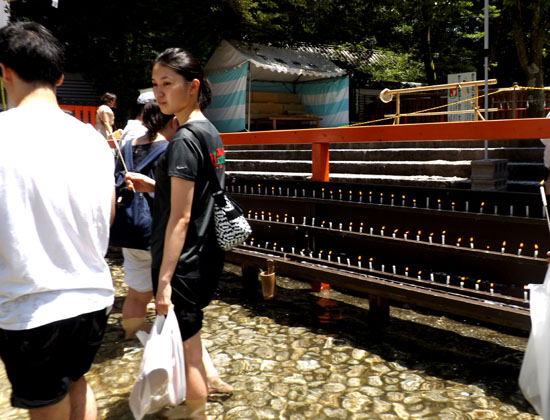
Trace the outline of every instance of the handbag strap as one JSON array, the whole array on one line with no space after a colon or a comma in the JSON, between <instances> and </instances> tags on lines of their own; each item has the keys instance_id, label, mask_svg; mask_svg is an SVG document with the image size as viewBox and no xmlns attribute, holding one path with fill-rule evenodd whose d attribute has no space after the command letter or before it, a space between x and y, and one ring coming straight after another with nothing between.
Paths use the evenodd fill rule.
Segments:
<instances>
[{"instance_id":1,"label":"handbag strap","mask_svg":"<svg viewBox=\"0 0 550 420\"><path fill-rule=\"evenodd\" d=\"M199 141L202 153L203 153L205 161L205 166L210 169L207 169L211 187L213 191L212 195L215 197L219 195L224 193L216 174L215 169L211 162L209 158L210 154L207 147L206 142L203 137L201 131L196 131L189 127L190 124L183 126L183 127L192 133Z\"/></svg>"}]
</instances>

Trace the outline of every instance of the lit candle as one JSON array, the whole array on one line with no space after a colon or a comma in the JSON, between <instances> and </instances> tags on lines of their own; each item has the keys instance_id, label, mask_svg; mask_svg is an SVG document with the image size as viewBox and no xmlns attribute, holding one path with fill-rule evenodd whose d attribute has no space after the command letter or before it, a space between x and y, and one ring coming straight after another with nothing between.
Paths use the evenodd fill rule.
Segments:
<instances>
[{"instance_id":1,"label":"lit candle","mask_svg":"<svg viewBox=\"0 0 550 420\"><path fill-rule=\"evenodd\" d=\"M421 280L421 275L422 271L418 271L417 278L419 280Z\"/></svg>"},{"instance_id":2,"label":"lit candle","mask_svg":"<svg viewBox=\"0 0 550 420\"><path fill-rule=\"evenodd\" d=\"M460 282L460 288L462 289L464 286L465 277L461 277Z\"/></svg>"},{"instance_id":3,"label":"lit candle","mask_svg":"<svg viewBox=\"0 0 550 420\"><path fill-rule=\"evenodd\" d=\"M438 206L438 210L441 210L441 200L439 199L437 200Z\"/></svg>"},{"instance_id":4,"label":"lit candle","mask_svg":"<svg viewBox=\"0 0 550 420\"><path fill-rule=\"evenodd\" d=\"M275 241L273 244L273 250L277 251L276 250L277 243Z\"/></svg>"},{"instance_id":5,"label":"lit candle","mask_svg":"<svg viewBox=\"0 0 550 420\"><path fill-rule=\"evenodd\" d=\"M325 190L323 187L321 191L322 191L322 197L324 200L325 196Z\"/></svg>"},{"instance_id":6,"label":"lit candle","mask_svg":"<svg viewBox=\"0 0 550 420\"><path fill-rule=\"evenodd\" d=\"M416 208L416 199L413 199L413 207Z\"/></svg>"},{"instance_id":7,"label":"lit candle","mask_svg":"<svg viewBox=\"0 0 550 420\"><path fill-rule=\"evenodd\" d=\"M248 219L250 219L251 218L252 210L249 210L248 215Z\"/></svg>"},{"instance_id":8,"label":"lit candle","mask_svg":"<svg viewBox=\"0 0 550 420\"><path fill-rule=\"evenodd\" d=\"M452 212L453 211L455 210L455 202L452 202L451 205Z\"/></svg>"},{"instance_id":9,"label":"lit candle","mask_svg":"<svg viewBox=\"0 0 550 420\"><path fill-rule=\"evenodd\" d=\"M364 225L362 221L360 224L360 227L359 232L362 233L363 229L363 225Z\"/></svg>"},{"instance_id":10,"label":"lit candle","mask_svg":"<svg viewBox=\"0 0 550 420\"><path fill-rule=\"evenodd\" d=\"M433 236L435 234L431 233L430 232L429 239L429 243L432 244Z\"/></svg>"},{"instance_id":11,"label":"lit candle","mask_svg":"<svg viewBox=\"0 0 550 420\"><path fill-rule=\"evenodd\" d=\"M285 213L284 218L284 223L287 223L287 220L288 214Z\"/></svg>"},{"instance_id":12,"label":"lit candle","mask_svg":"<svg viewBox=\"0 0 550 420\"><path fill-rule=\"evenodd\" d=\"M318 258L321 259L322 259L322 255L323 251L321 249L318 254Z\"/></svg>"},{"instance_id":13,"label":"lit candle","mask_svg":"<svg viewBox=\"0 0 550 420\"><path fill-rule=\"evenodd\" d=\"M369 191L369 203L373 202L372 201L372 191Z\"/></svg>"},{"instance_id":14,"label":"lit candle","mask_svg":"<svg viewBox=\"0 0 550 420\"><path fill-rule=\"evenodd\" d=\"M332 251L329 251L327 258L330 263L331 259Z\"/></svg>"},{"instance_id":15,"label":"lit candle","mask_svg":"<svg viewBox=\"0 0 550 420\"><path fill-rule=\"evenodd\" d=\"M383 204L383 193L380 193L380 204Z\"/></svg>"},{"instance_id":16,"label":"lit candle","mask_svg":"<svg viewBox=\"0 0 550 420\"><path fill-rule=\"evenodd\" d=\"M349 201L352 201L352 190L349 190Z\"/></svg>"},{"instance_id":17,"label":"lit candle","mask_svg":"<svg viewBox=\"0 0 550 420\"><path fill-rule=\"evenodd\" d=\"M250 246L253 246L254 240L254 238L251 238L250 242Z\"/></svg>"},{"instance_id":18,"label":"lit candle","mask_svg":"<svg viewBox=\"0 0 550 420\"><path fill-rule=\"evenodd\" d=\"M300 251L300 255L303 256L304 256L304 253L305 249L303 249Z\"/></svg>"},{"instance_id":19,"label":"lit candle","mask_svg":"<svg viewBox=\"0 0 550 420\"><path fill-rule=\"evenodd\" d=\"M395 229L392 235L392 236L395 240L396 236L396 235L398 231L398 229Z\"/></svg>"},{"instance_id":20,"label":"lit candle","mask_svg":"<svg viewBox=\"0 0 550 420\"><path fill-rule=\"evenodd\" d=\"M280 215L276 214L276 221L279 222L279 216Z\"/></svg>"},{"instance_id":21,"label":"lit candle","mask_svg":"<svg viewBox=\"0 0 550 420\"><path fill-rule=\"evenodd\" d=\"M523 293L524 297L524 301L528 302L528 287L526 284L524 287L524 291Z\"/></svg>"},{"instance_id":22,"label":"lit candle","mask_svg":"<svg viewBox=\"0 0 550 420\"><path fill-rule=\"evenodd\" d=\"M343 190L339 189L339 200L342 200L342 191Z\"/></svg>"},{"instance_id":23,"label":"lit candle","mask_svg":"<svg viewBox=\"0 0 550 420\"><path fill-rule=\"evenodd\" d=\"M405 195L402 195L402 204L400 205L404 206L405 205L405 201L406 197Z\"/></svg>"},{"instance_id":24,"label":"lit candle","mask_svg":"<svg viewBox=\"0 0 550 420\"><path fill-rule=\"evenodd\" d=\"M493 283L491 283L490 286L490 294L493 295L494 295Z\"/></svg>"},{"instance_id":25,"label":"lit candle","mask_svg":"<svg viewBox=\"0 0 550 420\"><path fill-rule=\"evenodd\" d=\"M369 260L369 269L371 269L372 271L373 265L373 259L372 256Z\"/></svg>"},{"instance_id":26,"label":"lit candle","mask_svg":"<svg viewBox=\"0 0 550 420\"><path fill-rule=\"evenodd\" d=\"M363 195L361 190L359 193L359 201L362 202Z\"/></svg>"},{"instance_id":27,"label":"lit candle","mask_svg":"<svg viewBox=\"0 0 550 420\"><path fill-rule=\"evenodd\" d=\"M405 276L409 277L408 276L409 273L408 272L409 268L407 266L405 269Z\"/></svg>"},{"instance_id":28,"label":"lit candle","mask_svg":"<svg viewBox=\"0 0 550 420\"><path fill-rule=\"evenodd\" d=\"M538 246L536 243L534 246L534 258L537 258L538 256Z\"/></svg>"},{"instance_id":29,"label":"lit candle","mask_svg":"<svg viewBox=\"0 0 550 420\"><path fill-rule=\"evenodd\" d=\"M352 229L352 224L354 223L350 222L349 226L349 230L351 233Z\"/></svg>"},{"instance_id":30,"label":"lit candle","mask_svg":"<svg viewBox=\"0 0 550 420\"><path fill-rule=\"evenodd\" d=\"M459 247L460 247L461 239L461 238L460 236L457 240L456 246Z\"/></svg>"},{"instance_id":31,"label":"lit candle","mask_svg":"<svg viewBox=\"0 0 550 420\"><path fill-rule=\"evenodd\" d=\"M473 250L474 246L474 239L472 236L470 239L470 248L472 248Z\"/></svg>"},{"instance_id":32,"label":"lit candle","mask_svg":"<svg viewBox=\"0 0 550 420\"><path fill-rule=\"evenodd\" d=\"M482 202L480 206L480 213L483 213L484 205L486 203Z\"/></svg>"},{"instance_id":33,"label":"lit candle","mask_svg":"<svg viewBox=\"0 0 550 420\"><path fill-rule=\"evenodd\" d=\"M522 249L524 245L523 243L520 243L518 250L517 255L520 256L522 252Z\"/></svg>"},{"instance_id":34,"label":"lit candle","mask_svg":"<svg viewBox=\"0 0 550 420\"><path fill-rule=\"evenodd\" d=\"M333 192L331 189L330 194L330 199L333 199Z\"/></svg>"},{"instance_id":35,"label":"lit candle","mask_svg":"<svg viewBox=\"0 0 550 420\"><path fill-rule=\"evenodd\" d=\"M420 229L417 233L416 240L419 241L420 241L421 230Z\"/></svg>"},{"instance_id":36,"label":"lit candle","mask_svg":"<svg viewBox=\"0 0 550 420\"><path fill-rule=\"evenodd\" d=\"M256 212L255 211L254 216L255 220L259 219L258 218L258 213Z\"/></svg>"},{"instance_id":37,"label":"lit candle","mask_svg":"<svg viewBox=\"0 0 550 420\"><path fill-rule=\"evenodd\" d=\"M360 269L362 265L360 264L362 264L361 261L361 256L358 256L358 266Z\"/></svg>"},{"instance_id":38,"label":"lit candle","mask_svg":"<svg viewBox=\"0 0 550 420\"><path fill-rule=\"evenodd\" d=\"M391 194L391 204L393 207L394 203L394 194Z\"/></svg>"},{"instance_id":39,"label":"lit candle","mask_svg":"<svg viewBox=\"0 0 550 420\"><path fill-rule=\"evenodd\" d=\"M380 231L380 235L383 236L384 236L385 225L384 227L383 225Z\"/></svg>"},{"instance_id":40,"label":"lit candle","mask_svg":"<svg viewBox=\"0 0 550 420\"><path fill-rule=\"evenodd\" d=\"M445 235L446 231L443 231L441 237L441 244L444 245L445 245Z\"/></svg>"},{"instance_id":41,"label":"lit candle","mask_svg":"<svg viewBox=\"0 0 550 420\"><path fill-rule=\"evenodd\" d=\"M261 184L258 184L257 187L258 194L260 194L260 190Z\"/></svg>"},{"instance_id":42,"label":"lit candle","mask_svg":"<svg viewBox=\"0 0 550 420\"><path fill-rule=\"evenodd\" d=\"M488 253L490 249L490 246L488 245L487 244L486 251L484 252Z\"/></svg>"},{"instance_id":43,"label":"lit candle","mask_svg":"<svg viewBox=\"0 0 550 420\"><path fill-rule=\"evenodd\" d=\"M261 220L265 220L264 219L265 214L264 211L261 211Z\"/></svg>"},{"instance_id":44,"label":"lit candle","mask_svg":"<svg viewBox=\"0 0 550 420\"><path fill-rule=\"evenodd\" d=\"M272 187L271 190L271 195L275 195L274 194L275 187Z\"/></svg>"},{"instance_id":45,"label":"lit candle","mask_svg":"<svg viewBox=\"0 0 550 420\"><path fill-rule=\"evenodd\" d=\"M271 212L268 212L268 220L271 221L272 221L272 217Z\"/></svg>"},{"instance_id":46,"label":"lit candle","mask_svg":"<svg viewBox=\"0 0 550 420\"><path fill-rule=\"evenodd\" d=\"M505 251L506 241L503 241L501 249L501 253L505 253Z\"/></svg>"},{"instance_id":47,"label":"lit candle","mask_svg":"<svg viewBox=\"0 0 550 420\"><path fill-rule=\"evenodd\" d=\"M478 279L475 285L475 290L478 291L479 291L479 285L481 281L482 280Z\"/></svg>"},{"instance_id":48,"label":"lit candle","mask_svg":"<svg viewBox=\"0 0 550 420\"><path fill-rule=\"evenodd\" d=\"M408 239L408 235L409 231L406 231L404 234L404 239L407 240Z\"/></svg>"}]
</instances>

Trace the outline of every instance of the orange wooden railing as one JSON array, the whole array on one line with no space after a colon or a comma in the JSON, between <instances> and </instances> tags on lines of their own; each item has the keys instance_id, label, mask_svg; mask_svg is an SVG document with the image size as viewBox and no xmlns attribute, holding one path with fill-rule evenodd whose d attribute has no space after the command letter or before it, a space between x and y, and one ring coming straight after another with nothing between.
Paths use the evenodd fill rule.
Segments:
<instances>
[{"instance_id":1,"label":"orange wooden railing","mask_svg":"<svg viewBox=\"0 0 550 420\"><path fill-rule=\"evenodd\" d=\"M92 106L70 105L60 105L60 108L71 112L76 118L85 123L89 123L94 126L96 121L96 116L97 106Z\"/></svg>"},{"instance_id":2,"label":"orange wooden railing","mask_svg":"<svg viewBox=\"0 0 550 420\"><path fill-rule=\"evenodd\" d=\"M550 118L531 118L527 119L497 120L462 122L370 126L362 127L326 128L294 130L281 130L250 132L226 133L221 135L224 145L260 145L283 144L311 144L312 152L312 180L329 182L329 145L333 143L366 142L411 141L510 140L533 139L550 137Z\"/></svg>"}]
</instances>

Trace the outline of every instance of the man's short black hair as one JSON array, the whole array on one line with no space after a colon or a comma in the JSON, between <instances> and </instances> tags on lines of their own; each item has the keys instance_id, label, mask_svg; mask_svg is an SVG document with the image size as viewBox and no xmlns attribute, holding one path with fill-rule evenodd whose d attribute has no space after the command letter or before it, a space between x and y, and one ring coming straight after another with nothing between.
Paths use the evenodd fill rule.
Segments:
<instances>
[{"instance_id":1,"label":"man's short black hair","mask_svg":"<svg viewBox=\"0 0 550 420\"><path fill-rule=\"evenodd\" d=\"M40 24L33 22L14 22L0 29L0 62L15 71L22 80L29 83L43 83L54 86L63 73L64 63L63 45L54 37L50 31Z\"/></svg>"}]
</instances>

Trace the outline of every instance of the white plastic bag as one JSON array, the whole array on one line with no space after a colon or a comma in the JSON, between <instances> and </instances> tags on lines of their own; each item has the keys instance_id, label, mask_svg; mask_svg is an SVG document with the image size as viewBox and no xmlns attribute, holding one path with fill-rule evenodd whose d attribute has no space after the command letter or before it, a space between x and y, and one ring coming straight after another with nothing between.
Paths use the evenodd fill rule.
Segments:
<instances>
[{"instance_id":1,"label":"white plastic bag","mask_svg":"<svg viewBox=\"0 0 550 420\"><path fill-rule=\"evenodd\" d=\"M544 284L530 284L530 308L531 330L519 377L519 385L525 397L544 420L550 420L550 358L548 353L550 349L550 268L546 274Z\"/></svg>"},{"instance_id":2,"label":"white plastic bag","mask_svg":"<svg viewBox=\"0 0 550 420\"><path fill-rule=\"evenodd\" d=\"M147 414L154 413L169 405L177 406L184 401L186 392L186 382L184 360L183 345L176 317L172 306L166 317L157 315L150 334L140 331L136 334L145 347L138 375L132 389L129 400L129 404L135 419L140 420Z\"/></svg>"}]
</instances>

